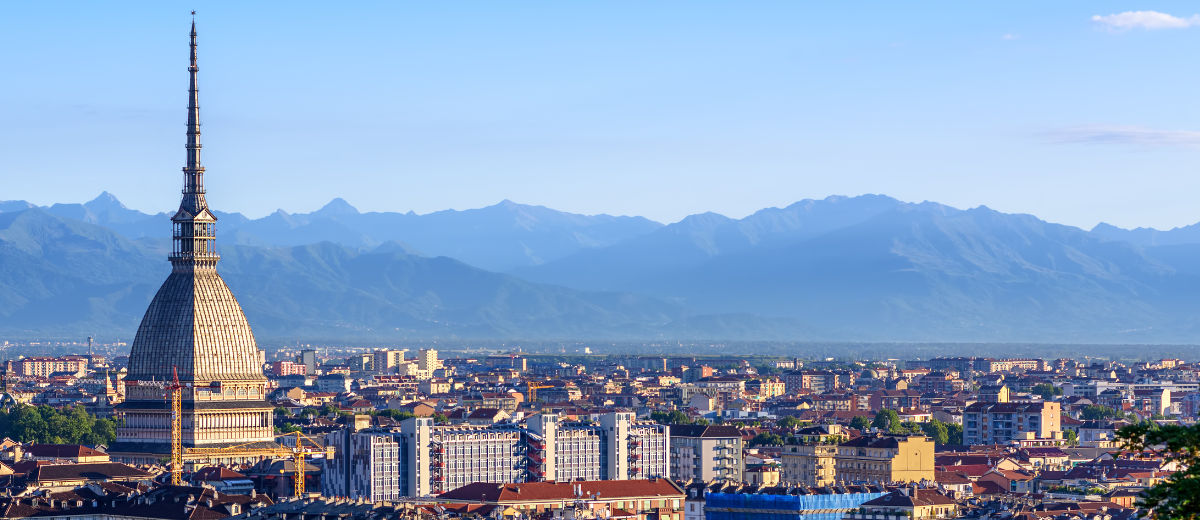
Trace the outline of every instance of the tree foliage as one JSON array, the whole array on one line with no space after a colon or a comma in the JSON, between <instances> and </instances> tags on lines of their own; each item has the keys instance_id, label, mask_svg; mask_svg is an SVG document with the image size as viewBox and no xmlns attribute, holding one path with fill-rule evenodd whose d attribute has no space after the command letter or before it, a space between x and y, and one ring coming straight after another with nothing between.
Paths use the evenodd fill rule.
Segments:
<instances>
[{"instance_id":1,"label":"tree foliage","mask_svg":"<svg viewBox=\"0 0 1200 520\"><path fill-rule=\"evenodd\" d=\"M1049 401L1055 396L1062 395L1062 389L1049 383L1041 383L1034 386L1031 391L1033 394L1041 396L1044 400Z\"/></svg>"},{"instance_id":2,"label":"tree foliage","mask_svg":"<svg viewBox=\"0 0 1200 520\"><path fill-rule=\"evenodd\" d=\"M945 423L935 419L919 425L923 433L936 443L934 445L941 446L949 443L949 431Z\"/></svg>"},{"instance_id":3,"label":"tree foliage","mask_svg":"<svg viewBox=\"0 0 1200 520\"><path fill-rule=\"evenodd\" d=\"M865 430L871 427L871 420L864 416L856 416L850 421L849 425L851 428L855 428L861 430Z\"/></svg>"},{"instance_id":4,"label":"tree foliage","mask_svg":"<svg viewBox=\"0 0 1200 520\"><path fill-rule=\"evenodd\" d=\"M1169 460L1178 461L1183 468L1167 479L1146 489L1140 496L1139 505L1153 509L1156 518L1200 518L1200 425L1185 426L1181 425L1159 425L1148 421L1125 427L1118 431L1117 438L1123 442L1127 451L1137 453L1152 446Z\"/></svg>"},{"instance_id":5,"label":"tree foliage","mask_svg":"<svg viewBox=\"0 0 1200 520\"><path fill-rule=\"evenodd\" d=\"M663 411L656 411L651 413L651 419L660 424L671 425L686 425L693 424L693 421L683 412L679 410L673 410L669 412Z\"/></svg>"},{"instance_id":6,"label":"tree foliage","mask_svg":"<svg viewBox=\"0 0 1200 520\"><path fill-rule=\"evenodd\" d=\"M1080 414L1081 420L1098 420L1115 419L1124 417L1123 413L1109 407L1101 405L1090 405L1083 408Z\"/></svg>"},{"instance_id":7,"label":"tree foliage","mask_svg":"<svg viewBox=\"0 0 1200 520\"><path fill-rule=\"evenodd\" d=\"M791 429L806 426L810 424L810 422L799 419L798 417L789 415L779 419L776 421L776 425L781 428L786 428Z\"/></svg>"},{"instance_id":8,"label":"tree foliage","mask_svg":"<svg viewBox=\"0 0 1200 520\"><path fill-rule=\"evenodd\" d=\"M748 444L751 447L766 445L779 446L784 444L784 439L778 434L770 432L763 432L765 433L760 433L750 440Z\"/></svg>"},{"instance_id":9,"label":"tree foliage","mask_svg":"<svg viewBox=\"0 0 1200 520\"><path fill-rule=\"evenodd\" d=\"M904 427L899 418L898 414L895 410L887 409L883 409L878 412L871 424L874 428L891 433L899 433L903 431Z\"/></svg>"},{"instance_id":10,"label":"tree foliage","mask_svg":"<svg viewBox=\"0 0 1200 520\"><path fill-rule=\"evenodd\" d=\"M99 419L92 416L81 406L61 410L47 406L18 405L6 410L0 410L0 435L22 442L30 443L80 444L92 446L112 443L116 437L116 422L110 419Z\"/></svg>"}]
</instances>

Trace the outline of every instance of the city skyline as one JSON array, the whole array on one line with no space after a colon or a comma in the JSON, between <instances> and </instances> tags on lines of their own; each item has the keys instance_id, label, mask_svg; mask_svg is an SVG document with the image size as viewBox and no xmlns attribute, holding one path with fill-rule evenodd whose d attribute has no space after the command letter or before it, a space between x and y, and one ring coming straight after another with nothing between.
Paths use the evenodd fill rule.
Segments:
<instances>
[{"instance_id":1,"label":"city skyline","mask_svg":"<svg viewBox=\"0 0 1200 520\"><path fill-rule=\"evenodd\" d=\"M1120 226L1170 228L1200 221L1187 195L1200 189L1190 172L1195 162L1195 110L1188 103L1195 74L1180 66L1199 30L1191 5L1166 3L1144 12L1116 2L991 7L943 5L915 12L880 3L854 13L832 8L760 3L755 9L685 8L682 4L541 6L532 3L450 8L363 4L352 8L207 5L197 9L209 65L201 88L213 153L206 156L219 208L258 217L279 209L304 213L340 196L365 211L430 211L488 206L504 198L574 212L642 215L665 223L708 210L738 218L757 209L835 194L883 193L909 201L932 200L962 208L980 205L1087 228L1102 220ZM0 137L0 178L8 188L4 197L43 204L86 200L107 189L135 209L158 213L176 192L182 130L173 116L181 107L172 85L183 74L172 38L187 11L148 3L133 12L80 3L68 10L32 5L5 8L0 31L21 79L1 86L9 126Z\"/></svg>"}]
</instances>

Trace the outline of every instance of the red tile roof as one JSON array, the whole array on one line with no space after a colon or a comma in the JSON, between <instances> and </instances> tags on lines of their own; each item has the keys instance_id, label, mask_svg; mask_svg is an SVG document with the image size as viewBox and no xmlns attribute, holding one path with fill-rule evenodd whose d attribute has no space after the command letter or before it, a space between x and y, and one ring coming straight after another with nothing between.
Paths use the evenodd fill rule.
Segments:
<instances>
[{"instance_id":1,"label":"red tile roof","mask_svg":"<svg viewBox=\"0 0 1200 520\"><path fill-rule=\"evenodd\" d=\"M685 492L669 479L657 478L646 480L609 480L597 481L508 483L504 484L486 483L474 483L441 494L438 498L442 500L489 503L514 503L537 501L572 500L576 498L575 487L581 488L584 497L595 497L599 500L616 500L647 497L661 497L682 498Z\"/></svg>"}]
</instances>

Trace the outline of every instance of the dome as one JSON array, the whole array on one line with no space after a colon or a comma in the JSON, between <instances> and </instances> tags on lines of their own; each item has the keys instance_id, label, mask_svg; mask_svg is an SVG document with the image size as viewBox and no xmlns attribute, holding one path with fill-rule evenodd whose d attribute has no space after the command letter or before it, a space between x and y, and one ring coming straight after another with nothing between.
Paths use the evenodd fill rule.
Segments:
<instances>
[{"instance_id":1,"label":"dome","mask_svg":"<svg viewBox=\"0 0 1200 520\"><path fill-rule=\"evenodd\" d=\"M201 383L214 381L263 380L260 356L251 328L237 300L215 269L197 269L188 271L176 270L169 275L152 300L137 331L129 357L128 380L171 380L173 368L177 368L180 380Z\"/></svg>"}]
</instances>

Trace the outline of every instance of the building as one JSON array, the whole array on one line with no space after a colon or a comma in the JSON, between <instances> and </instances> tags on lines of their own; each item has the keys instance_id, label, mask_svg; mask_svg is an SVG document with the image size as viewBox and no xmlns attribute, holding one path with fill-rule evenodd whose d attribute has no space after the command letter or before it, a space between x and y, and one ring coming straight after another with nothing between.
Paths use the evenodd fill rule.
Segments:
<instances>
[{"instance_id":1,"label":"building","mask_svg":"<svg viewBox=\"0 0 1200 520\"><path fill-rule=\"evenodd\" d=\"M306 367L306 374L316 374L317 362L316 350L310 350L301 350L298 361Z\"/></svg>"},{"instance_id":2,"label":"building","mask_svg":"<svg viewBox=\"0 0 1200 520\"><path fill-rule=\"evenodd\" d=\"M887 435L872 436L868 435L840 443L837 448L835 467L836 477L839 482L866 483L917 482L934 480L934 442L927 437Z\"/></svg>"},{"instance_id":3,"label":"building","mask_svg":"<svg viewBox=\"0 0 1200 520\"><path fill-rule=\"evenodd\" d=\"M373 356L372 367L375 372L379 374L389 374L397 371L397 367L405 362L406 349L382 349L374 351Z\"/></svg>"},{"instance_id":4,"label":"building","mask_svg":"<svg viewBox=\"0 0 1200 520\"><path fill-rule=\"evenodd\" d=\"M862 504L887 494L882 486L848 485L835 488L783 487L763 488L748 492L741 490L708 492L704 497L703 518L710 520L841 520L844 516L857 510Z\"/></svg>"},{"instance_id":5,"label":"building","mask_svg":"<svg viewBox=\"0 0 1200 520\"><path fill-rule=\"evenodd\" d=\"M290 361L276 361L271 364L270 372L273 376L280 377L292 375L303 375L307 374L307 367L303 364Z\"/></svg>"},{"instance_id":6,"label":"building","mask_svg":"<svg viewBox=\"0 0 1200 520\"><path fill-rule=\"evenodd\" d=\"M442 367L442 365L438 358L438 351L433 349L422 349L418 351L417 362L417 369L424 372L430 373Z\"/></svg>"},{"instance_id":7,"label":"building","mask_svg":"<svg viewBox=\"0 0 1200 520\"><path fill-rule=\"evenodd\" d=\"M643 520L683 520L684 491L676 484L665 477L643 480L589 480L569 482L493 483L473 483L439 495L436 501L445 504L464 503L490 505L504 518L617 518Z\"/></svg>"},{"instance_id":8,"label":"building","mask_svg":"<svg viewBox=\"0 0 1200 520\"><path fill-rule=\"evenodd\" d=\"M714 425L675 425L671 427L670 446L670 474L677 480L684 482L693 481L739 483L743 481L744 465L742 454L743 443L740 430L734 426Z\"/></svg>"},{"instance_id":9,"label":"building","mask_svg":"<svg viewBox=\"0 0 1200 520\"><path fill-rule=\"evenodd\" d=\"M1006 444L1017 439L1025 439L1024 432L1032 432L1035 439L1052 439L1061 434L1061 411L1059 402L977 402L963 409L963 435L964 443L969 445L990 444Z\"/></svg>"},{"instance_id":10,"label":"building","mask_svg":"<svg viewBox=\"0 0 1200 520\"><path fill-rule=\"evenodd\" d=\"M896 518L917 519L927 519L958 518L959 509L956 501L935 489L924 489L904 487L883 496L865 502L860 506L861 512L856 512L846 516L846 520L875 520Z\"/></svg>"},{"instance_id":11,"label":"building","mask_svg":"<svg viewBox=\"0 0 1200 520\"><path fill-rule=\"evenodd\" d=\"M322 492L328 496L390 500L400 497L429 496L477 482L506 483L589 480L623 480L671 476L668 461L669 431L666 426L635 420L630 412L613 412L601 416L597 424L563 422L554 414L534 415L523 424L471 425L434 425L430 418L409 418L394 430L369 429L356 431L345 429L327 434L324 441L335 449L335 457L326 463Z\"/></svg>"},{"instance_id":12,"label":"building","mask_svg":"<svg viewBox=\"0 0 1200 520\"><path fill-rule=\"evenodd\" d=\"M781 474L781 482L792 485L827 486L837 483L836 467L838 444L843 438L842 428L838 425L822 425L801 429L794 438L798 442L785 445L781 454L782 469Z\"/></svg>"},{"instance_id":13,"label":"building","mask_svg":"<svg viewBox=\"0 0 1200 520\"><path fill-rule=\"evenodd\" d=\"M33 377L47 377L57 373L67 373L72 374L76 377L82 377L87 374L88 366L88 358L84 356L64 356L60 357L29 357L7 362L7 374L11 375Z\"/></svg>"},{"instance_id":14,"label":"building","mask_svg":"<svg viewBox=\"0 0 1200 520\"><path fill-rule=\"evenodd\" d=\"M171 453L171 409L165 401L162 383L177 378L183 385L182 443L186 446L218 447L259 442L273 446L272 408L265 399L267 380L262 371L265 361L239 303L216 270L219 257L213 247L217 218L208 207L201 163L200 125L197 83L197 53L195 23L191 29L186 155L181 203L172 219L172 250L168 258L173 269L152 300L135 335L129 356L125 401L117 407L126 419L109 451L115 460L154 464Z\"/></svg>"}]
</instances>

